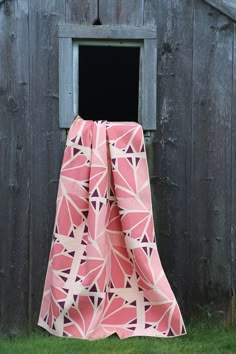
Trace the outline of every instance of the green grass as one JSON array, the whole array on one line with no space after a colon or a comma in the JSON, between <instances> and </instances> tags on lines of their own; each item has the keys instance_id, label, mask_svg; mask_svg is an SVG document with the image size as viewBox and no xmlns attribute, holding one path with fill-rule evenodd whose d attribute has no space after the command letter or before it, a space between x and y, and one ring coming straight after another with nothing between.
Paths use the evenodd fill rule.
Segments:
<instances>
[{"instance_id":1,"label":"green grass","mask_svg":"<svg viewBox=\"0 0 236 354\"><path fill-rule=\"evenodd\" d=\"M187 353L191 354L200 353L200 354L209 353L215 354L236 353L236 327L228 327L221 325L202 323L192 324L187 326L188 334L181 337L164 339L147 337L136 337L120 340L116 335L106 339L95 341L90 341L68 338L60 338L48 335L45 331L40 330L28 336L24 335L9 338L5 336L0 337L0 353L3 354L93 354L145 354L153 353L162 354L166 353L170 354Z\"/></svg>"}]
</instances>

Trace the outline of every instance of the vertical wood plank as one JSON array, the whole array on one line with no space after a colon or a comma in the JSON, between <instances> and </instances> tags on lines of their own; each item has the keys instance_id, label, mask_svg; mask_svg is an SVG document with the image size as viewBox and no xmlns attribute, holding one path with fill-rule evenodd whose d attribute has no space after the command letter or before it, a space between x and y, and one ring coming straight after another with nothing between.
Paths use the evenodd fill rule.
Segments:
<instances>
[{"instance_id":1,"label":"vertical wood plank","mask_svg":"<svg viewBox=\"0 0 236 354\"><path fill-rule=\"evenodd\" d=\"M29 52L28 41L28 0L17 0L13 2L7 2L0 4L0 46L1 50L0 61L0 163L0 194L1 198L0 219L0 314L1 328L14 336L19 330L27 328L28 312L28 238L30 195L30 147L28 138L31 134L29 111L29 84L28 61Z\"/></svg>"},{"instance_id":2,"label":"vertical wood plank","mask_svg":"<svg viewBox=\"0 0 236 354\"><path fill-rule=\"evenodd\" d=\"M147 130L156 129L156 111L157 89L157 41L154 39L144 40L143 57L143 71L142 75L143 75L142 81L143 89L143 104L142 125L144 130L147 129Z\"/></svg>"},{"instance_id":3,"label":"vertical wood plank","mask_svg":"<svg viewBox=\"0 0 236 354\"><path fill-rule=\"evenodd\" d=\"M66 0L66 22L70 23L83 24L93 24L93 23L97 18L98 13L97 0Z\"/></svg>"},{"instance_id":4,"label":"vertical wood plank","mask_svg":"<svg viewBox=\"0 0 236 354\"><path fill-rule=\"evenodd\" d=\"M72 43L72 39L68 38L60 38L59 41L59 114L60 114L59 118L60 128L68 128L71 124L73 120L74 116L73 103L73 54Z\"/></svg>"},{"instance_id":5,"label":"vertical wood plank","mask_svg":"<svg viewBox=\"0 0 236 354\"><path fill-rule=\"evenodd\" d=\"M234 24L234 33L233 56L233 78L232 82L233 86L232 103L231 130L232 134L231 137L232 157L231 155L232 161L232 179L231 184L232 192L231 196L232 208L231 214L232 219L231 224L231 277L232 284L231 301L230 315L229 318L234 325L236 324L236 119L235 121L236 113L236 24Z\"/></svg>"},{"instance_id":6,"label":"vertical wood plank","mask_svg":"<svg viewBox=\"0 0 236 354\"><path fill-rule=\"evenodd\" d=\"M148 148L149 154L149 163L155 224L157 236L157 244L164 269L182 310L186 315L190 313L191 292L190 288L191 280L191 246L190 223L190 204L191 124L192 62L193 40L192 36L193 20L193 2L186 0L157 1L153 0L145 0L144 13L144 24L156 24L158 29L157 34L158 61L157 80L157 129L154 141Z\"/></svg>"},{"instance_id":7,"label":"vertical wood plank","mask_svg":"<svg viewBox=\"0 0 236 354\"><path fill-rule=\"evenodd\" d=\"M99 3L100 4L99 9L99 16L102 24L122 24L139 25L143 25L143 8L144 0L128 0L130 1L122 0L100 0Z\"/></svg>"},{"instance_id":8,"label":"vertical wood plank","mask_svg":"<svg viewBox=\"0 0 236 354\"><path fill-rule=\"evenodd\" d=\"M77 116L79 111L79 46L75 43L73 43L72 52L73 50L73 73L72 77L73 85L73 118Z\"/></svg>"},{"instance_id":9,"label":"vertical wood plank","mask_svg":"<svg viewBox=\"0 0 236 354\"><path fill-rule=\"evenodd\" d=\"M39 1L33 0L29 2L30 6L29 17L29 27L30 35L29 42L31 50L30 61L30 113L32 121L32 134L29 138L31 145L32 156L31 175L32 184L31 201L30 244L30 260L29 258L30 270L29 287L30 291L29 304L30 318L34 326L37 323L47 265L55 215L56 197L59 174L65 141L65 132L59 128L58 91L58 60L59 56L58 45L58 35L57 33L58 23L65 21L65 0L53 1Z\"/></svg>"},{"instance_id":10,"label":"vertical wood plank","mask_svg":"<svg viewBox=\"0 0 236 354\"><path fill-rule=\"evenodd\" d=\"M193 302L199 305L201 310L216 311L224 316L228 312L229 298L231 290L231 265L230 234L231 212L231 112L232 86L232 46L233 42L232 23L229 19L208 5L200 1L195 3L194 16L194 44L193 67L193 121L192 170L192 250L192 294Z\"/></svg>"}]
</instances>

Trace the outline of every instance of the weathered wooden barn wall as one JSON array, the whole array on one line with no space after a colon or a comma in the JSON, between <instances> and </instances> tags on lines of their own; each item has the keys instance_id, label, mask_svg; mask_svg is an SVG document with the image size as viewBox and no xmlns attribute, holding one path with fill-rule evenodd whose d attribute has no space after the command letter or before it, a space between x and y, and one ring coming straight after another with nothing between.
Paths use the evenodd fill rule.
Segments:
<instances>
[{"instance_id":1,"label":"weathered wooden barn wall","mask_svg":"<svg viewBox=\"0 0 236 354\"><path fill-rule=\"evenodd\" d=\"M59 173L65 141L65 131L59 129L58 118L58 46L57 27L59 23L92 24L99 13L102 24L156 24L158 29L158 98L157 131L153 143L147 147L149 160L158 248L164 268L186 318L192 314L195 308L202 312L215 312L230 320L236 317L234 304L236 284L236 107L236 27L234 21L202 0L88 0L0 0L0 236L0 316L2 328L15 332L37 322L55 214L55 203Z\"/></svg>"}]
</instances>

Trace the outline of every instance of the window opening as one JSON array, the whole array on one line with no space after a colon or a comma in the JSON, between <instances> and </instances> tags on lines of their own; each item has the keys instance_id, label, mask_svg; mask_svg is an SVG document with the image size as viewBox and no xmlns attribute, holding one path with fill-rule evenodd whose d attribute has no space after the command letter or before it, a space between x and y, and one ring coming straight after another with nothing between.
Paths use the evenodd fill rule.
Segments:
<instances>
[{"instance_id":1,"label":"window opening","mask_svg":"<svg viewBox=\"0 0 236 354\"><path fill-rule=\"evenodd\" d=\"M150 132L156 130L157 102L157 30L155 26L106 25L94 26L67 24L61 24L58 31L59 39L59 124L61 128L68 128L75 117L79 114L85 119L99 120L132 121L138 121L142 126L145 132Z\"/></svg>"},{"instance_id":2,"label":"window opening","mask_svg":"<svg viewBox=\"0 0 236 354\"><path fill-rule=\"evenodd\" d=\"M139 71L140 47L97 46L80 45L79 50L79 88L78 92L79 98L79 115L85 119L98 120L121 121L134 121L138 122Z\"/></svg>"}]
</instances>

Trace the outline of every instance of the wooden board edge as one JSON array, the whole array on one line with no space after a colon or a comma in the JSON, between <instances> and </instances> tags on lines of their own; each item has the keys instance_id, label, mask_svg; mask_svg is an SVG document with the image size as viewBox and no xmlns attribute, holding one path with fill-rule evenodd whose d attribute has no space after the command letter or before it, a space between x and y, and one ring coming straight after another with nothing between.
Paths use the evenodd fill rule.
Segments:
<instances>
[{"instance_id":1,"label":"wooden board edge","mask_svg":"<svg viewBox=\"0 0 236 354\"><path fill-rule=\"evenodd\" d=\"M236 21L236 2L234 5L232 0L202 0L205 2L209 4L221 12L229 17L233 20Z\"/></svg>"},{"instance_id":2,"label":"wooden board edge","mask_svg":"<svg viewBox=\"0 0 236 354\"><path fill-rule=\"evenodd\" d=\"M98 38L105 39L143 39L153 39L157 38L157 30L156 26L150 25L145 26L113 25L107 25L95 26L67 24L60 24L58 28L58 36L66 38L87 38L100 39Z\"/></svg>"}]
</instances>

